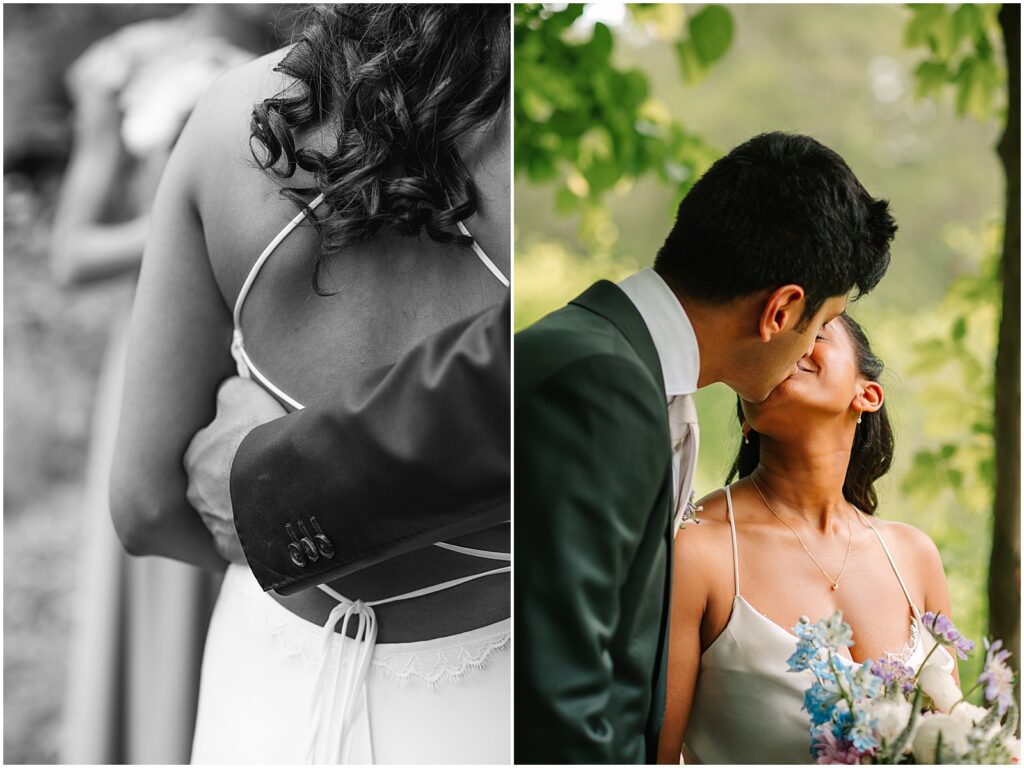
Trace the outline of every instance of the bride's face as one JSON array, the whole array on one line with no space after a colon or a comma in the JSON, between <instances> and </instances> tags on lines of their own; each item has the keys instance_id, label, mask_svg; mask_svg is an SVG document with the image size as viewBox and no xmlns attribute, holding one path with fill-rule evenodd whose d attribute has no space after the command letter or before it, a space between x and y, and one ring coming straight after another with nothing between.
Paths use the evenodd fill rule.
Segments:
<instances>
[{"instance_id":1,"label":"bride's face","mask_svg":"<svg viewBox=\"0 0 1024 768\"><path fill-rule=\"evenodd\" d=\"M860 410L875 410L881 405L882 391L880 386L862 375L857 366L857 355L853 340L841 318L836 317L821 328L810 352L798 361L790 373L770 394L763 403L755 404L744 401L742 405L746 420L754 430L766 435L785 434L806 424L808 419L833 419L855 422Z\"/></svg>"}]
</instances>

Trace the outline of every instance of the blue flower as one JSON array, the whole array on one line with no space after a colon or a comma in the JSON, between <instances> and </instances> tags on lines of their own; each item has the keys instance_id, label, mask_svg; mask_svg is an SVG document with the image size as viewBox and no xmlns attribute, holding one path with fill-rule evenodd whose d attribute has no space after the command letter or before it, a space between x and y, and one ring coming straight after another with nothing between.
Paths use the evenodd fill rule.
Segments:
<instances>
[{"instance_id":1,"label":"blue flower","mask_svg":"<svg viewBox=\"0 0 1024 768\"><path fill-rule=\"evenodd\" d=\"M836 703L843 697L838 692L827 688L816 682L804 693L804 703L803 708L809 713L812 725L819 725L832 719Z\"/></svg>"},{"instance_id":2,"label":"blue flower","mask_svg":"<svg viewBox=\"0 0 1024 768\"><path fill-rule=\"evenodd\" d=\"M845 666L845 676L849 686L852 698L856 699L876 697L882 687L883 681L873 671L870 659L858 667Z\"/></svg>"},{"instance_id":3,"label":"blue flower","mask_svg":"<svg viewBox=\"0 0 1024 768\"><path fill-rule=\"evenodd\" d=\"M847 738L858 751L865 752L877 748L880 744L875 732L876 723L868 718L866 713L860 709L855 709L852 718L852 724L847 733Z\"/></svg>"},{"instance_id":4,"label":"blue flower","mask_svg":"<svg viewBox=\"0 0 1024 768\"><path fill-rule=\"evenodd\" d=\"M832 669L830 656L819 656L810 663L810 668L817 678L835 684L835 677Z\"/></svg>"},{"instance_id":5,"label":"blue flower","mask_svg":"<svg viewBox=\"0 0 1024 768\"><path fill-rule=\"evenodd\" d=\"M837 610L827 619L820 620L815 626L815 632L820 646L836 652L842 647L849 647L853 645L852 632L850 625L842 621L842 612Z\"/></svg>"},{"instance_id":6,"label":"blue flower","mask_svg":"<svg viewBox=\"0 0 1024 768\"><path fill-rule=\"evenodd\" d=\"M817 655L817 650L810 641L801 640L797 645L795 651L787 660L789 671L798 672L803 671L809 668Z\"/></svg>"},{"instance_id":7,"label":"blue flower","mask_svg":"<svg viewBox=\"0 0 1024 768\"><path fill-rule=\"evenodd\" d=\"M832 732L836 738L845 738L847 732L853 723L853 718L848 708L844 707L839 711L833 711L833 723Z\"/></svg>"}]
</instances>

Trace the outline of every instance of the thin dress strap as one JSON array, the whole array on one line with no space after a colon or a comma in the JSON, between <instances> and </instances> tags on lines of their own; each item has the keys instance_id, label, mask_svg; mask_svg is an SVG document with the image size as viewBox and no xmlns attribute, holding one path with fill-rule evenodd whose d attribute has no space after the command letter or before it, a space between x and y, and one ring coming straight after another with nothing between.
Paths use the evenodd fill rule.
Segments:
<instances>
[{"instance_id":1,"label":"thin dress strap","mask_svg":"<svg viewBox=\"0 0 1024 768\"><path fill-rule=\"evenodd\" d=\"M733 507L731 495L731 486L726 485L725 490L727 505L727 516L730 526L734 568L735 588L735 596L740 597L740 583L738 559L738 551Z\"/></svg>"},{"instance_id":2,"label":"thin dress strap","mask_svg":"<svg viewBox=\"0 0 1024 768\"><path fill-rule=\"evenodd\" d=\"M244 367L252 377L256 379L281 400L296 410L302 410L304 406L275 385L255 365L245 350L243 334L241 328L241 313L244 302L261 269L280 243L317 207L324 201L325 195L322 193L315 198L287 224L267 246L253 265L236 299L233 311L233 329L232 352L241 369Z\"/></svg>"},{"instance_id":3,"label":"thin dress strap","mask_svg":"<svg viewBox=\"0 0 1024 768\"><path fill-rule=\"evenodd\" d=\"M259 370L245 350L243 333L241 329L241 313L244 302L261 269L280 243L314 210L324 202L326 196L322 193L315 198L287 224L267 246L253 265L249 272L235 301L233 312L233 336L231 349L238 365L240 375L249 375L257 380L282 401L286 403L296 410L303 410L303 405L279 388ZM510 287L510 281L491 259L486 254L474 238L471 245L475 254L488 270L506 287ZM460 220L457 225L461 233L472 239L471 233Z\"/></svg>"},{"instance_id":4,"label":"thin dress strap","mask_svg":"<svg viewBox=\"0 0 1024 768\"><path fill-rule=\"evenodd\" d=\"M921 616L918 609L910 595L901 574L889 549L882 535L870 520L864 519L868 526L873 530L879 541L885 553L896 576L915 617L921 621Z\"/></svg>"},{"instance_id":5,"label":"thin dress strap","mask_svg":"<svg viewBox=\"0 0 1024 768\"><path fill-rule=\"evenodd\" d=\"M461 221L457 221L457 225L461 233L466 236L472 238L472 242L471 247L481 261L496 278L506 287L510 287L510 281L486 254L476 240Z\"/></svg>"}]
</instances>

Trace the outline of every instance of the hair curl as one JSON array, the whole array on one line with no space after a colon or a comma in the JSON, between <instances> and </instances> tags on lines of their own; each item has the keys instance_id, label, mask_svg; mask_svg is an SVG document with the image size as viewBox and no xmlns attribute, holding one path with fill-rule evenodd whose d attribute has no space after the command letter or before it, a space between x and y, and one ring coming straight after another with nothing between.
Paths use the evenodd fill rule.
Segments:
<instances>
[{"instance_id":1,"label":"hair curl","mask_svg":"<svg viewBox=\"0 0 1024 768\"><path fill-rule=\"evenodd\" d=\"M857 426L843 488L844 498L866 514L875 514L879 501L873 484L890 470L893 459L895 444L893 429L884 402L878 411L861 413L861 423ZM839 316L852 340L859 373L872 381L878 382L884 371L884 363L872 351L866 335L860 325L848 314L844 313ZM726 485L736 477L743 478L751 474L760 462L760 435L752 429L748 435L749 443L741 441L737 456L726 478ZM744 419L741 402L737 399L737 412L741 424Z\"/></svg>"},{"instance_id":2,"label":"hair curl","mask_svg":"<svg viewBox=\"0 0 1024 768\"><path fill-rule=\"evenodd\" d=\"M349 245L372 237L385 224L406 237L425 231L430 238L444 244L470 245L473 239L455 231L456 224L472 215L478 208L478 190L459 149L460 140L471 130L484 126L499 113L509 96L509 5L361 4L313 5L297 44L274 69L297 80L292 86L254 106L250 127L250 149L260 167L283 179L291 178L298 168L313 174L313 187L283 187L282 194L304 210L309 196L322 192L330 212L311 218L321 235L321 247L314 261L313 286L320 295L319 275L327 256ZM329 155L297 145L296 136L305 129L330 125L337 148ZM262 158L253 146L254 141L263 149Z\"/></svg>"}]
</instances>

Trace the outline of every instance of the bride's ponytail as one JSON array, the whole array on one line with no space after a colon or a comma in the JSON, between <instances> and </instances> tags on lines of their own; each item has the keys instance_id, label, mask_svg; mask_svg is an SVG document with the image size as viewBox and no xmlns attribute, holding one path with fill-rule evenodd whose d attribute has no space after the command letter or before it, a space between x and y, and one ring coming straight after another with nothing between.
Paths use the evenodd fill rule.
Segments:
<instances>
[{"instance_id":1,"label":"bride's ponytail","mask_svg":"<svg viewBox=\"0 0 1024 768\"><path fill-rule=\"evenodd\" d=\"M843 490L846 499L865 514L874 514L879 503L873 483L890 470L894 453L894 435L884 402L877 412L863 412L855 434ZM884 364L872 351L867 337L860 325L844 312L840 318L852 339L859 373L872 381L878 381L884 371ZM760 462L760 435L751 429L747 441L741 441L738 453L726 479L727 484L735 478L744 478L752 473ZM741 424L744 419L741 403L737 397L737 413Z\"/></svg>"}]
</instances>

